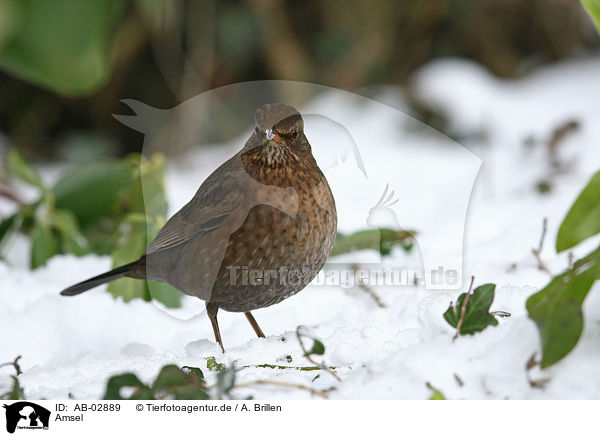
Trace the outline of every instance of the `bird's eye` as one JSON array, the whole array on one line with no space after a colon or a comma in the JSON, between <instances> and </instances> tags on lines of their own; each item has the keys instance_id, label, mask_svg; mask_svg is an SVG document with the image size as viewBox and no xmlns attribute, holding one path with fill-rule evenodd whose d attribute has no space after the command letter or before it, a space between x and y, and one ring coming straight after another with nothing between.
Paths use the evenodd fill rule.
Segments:
<instances>
[{"instance_id":1,"label":"bird's eye","mask_svg":"<svg viewBox=\"0 0 600 436\"><path fill-rule=\"evenodd\" d=\"M254 130L257 135L259 134L259 129L257 125Z\"/></svg>"},{"instance_id":2,"label":"bird's eye","mask_svg":"<svg viewBox=\"0 0 600 436\"><path fill-rule=\"evenodd\" d=\"M292 134L292 139L297 139L299 134L298 130L294 130Z\"/></svg>"}]
</instances>

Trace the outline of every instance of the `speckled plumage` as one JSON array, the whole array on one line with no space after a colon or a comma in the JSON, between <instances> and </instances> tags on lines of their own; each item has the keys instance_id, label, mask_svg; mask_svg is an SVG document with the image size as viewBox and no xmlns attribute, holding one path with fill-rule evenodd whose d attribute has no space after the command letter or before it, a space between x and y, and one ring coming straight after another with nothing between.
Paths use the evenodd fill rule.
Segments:
<instances>
[{"instance_id":1,"label":"speckled plumage","mask_svg":"<svg viewBox=\"0 0 600 436\"><path fill-rule=\"evenodd\" d=\"M248 311L275 304L303 289L319 272L332 250L336 235L337 217L334 200L328 184L312 155L310 145L303 132L303 120L296 110L286 105L270 104L256 110L256 128L242 150L218 168L206 179L190 202L170 219L147 249L143 257L138 261L66 289L62 295L75 295L104 282L123 276L164 281L186 294L196 296L206 301L217 340L221 343L216 322L217 308L235 312L245 312L258 335L262 333Z\"/></svg>"}]
</instances>

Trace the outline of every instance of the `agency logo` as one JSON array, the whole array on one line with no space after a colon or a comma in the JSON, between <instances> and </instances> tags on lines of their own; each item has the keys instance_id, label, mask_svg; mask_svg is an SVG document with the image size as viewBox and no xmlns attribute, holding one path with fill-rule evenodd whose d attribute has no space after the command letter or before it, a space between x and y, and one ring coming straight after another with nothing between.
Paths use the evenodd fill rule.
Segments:
<instances>
[{"instance_id":1,"label":"agency logo","mask_svg":"<svg viewBox=\"0 0 600 436\"><path fill-rule=\"evenodd\" d=\"M48 430L49 422L51 412L43 407L31 402L22 401L8 405L4 405L6 417L6 428L9 433L14 433L16 429L41 429Z\"/></svg>"}]
</instances>

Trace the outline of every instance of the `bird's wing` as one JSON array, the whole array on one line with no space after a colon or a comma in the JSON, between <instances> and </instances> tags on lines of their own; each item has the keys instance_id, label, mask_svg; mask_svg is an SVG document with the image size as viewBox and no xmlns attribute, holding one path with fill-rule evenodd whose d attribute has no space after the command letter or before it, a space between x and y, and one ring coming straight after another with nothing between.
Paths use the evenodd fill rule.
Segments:
<instances>
[{"instance_id":1,"label":"bird's wing","mask_svg":"<svg viewBox=\"0 0 600 436\"><path fill-rule=\"evenodd\" d=\"M244 178L250 177L245 173L237 155L220 167L206 179L190 202L186 205L172 217L168 221L148 247L145 253L147 255L172 248L190 241L219 229L228 217L243 204L245 194L243 184ZM229 234L223 236L229 237Z\"/></svg>"}]
</instances>

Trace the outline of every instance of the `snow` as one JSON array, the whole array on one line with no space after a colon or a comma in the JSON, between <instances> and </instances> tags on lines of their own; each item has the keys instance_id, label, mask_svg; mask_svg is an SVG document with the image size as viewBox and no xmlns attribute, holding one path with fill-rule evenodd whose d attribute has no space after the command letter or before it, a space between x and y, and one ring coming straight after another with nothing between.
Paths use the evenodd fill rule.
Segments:
<instances>
[{"instance_id":1,"label":"snow","mask_svg":"<svg viewBox=\"0 0 600 436\"><path fill-rule=\"evenodd\" d=\"M540 349L537 330L525 311L525 299L550 280L538 267L530 249L538 245L544 216L548 218L548 231L542 255L552 272L561 272L567 265L566 255L556 255L552 245L562 218L593 172L599 169L600 60L582 59L547 67L518 80L499 80L472 62L450 59L433 62L418 72L413 81L422 99L447 113L454 132L486 132L485 139L465 141L469 152L442 135L422 128L411 132L405 123L409 117L378 103L360 103L345 93L327 92L308 103L301 111L318 115L333 108L361 150L368 178L361 174L353 158L328 167L327 176L336 197L341 231L348 232L370 226L367 217L419 231L419 249L409 256L399 249L382 263L412 267L431 259L448 263L463 262L462 278L475 276L477 285L490 282L498 284L492 309L510 312L512 316L477 334L452 340L454 332L441 316L461 290L435 290L412 286L381 286L373 287L387 307L379 308L371 297L357 287L313 285L278 305L253 312L268 338L257 339L242 314L219 312L219 321L227 352L223 355L214 340L201 300L185 299L183 309L173 310L137 300L127 304L98 289L75 298L59 297L58 290L111 267L109 257L56 256L44 267L32 272L25 267L26 242L19 238L10 245L9 264L0 264L0 363L22 354L20 381L29 399L100 398L110 375L132 371L148 383L164 364L199 366L213 382L215 375L206 369L206 357L214 356L217 361L245 368L237 374L240 384L259 379L286 381L329 391L330 399L425 399L431 395L428 382L450 399L564 399L600 397L597 369L600 365L600 295L597 283L584 304L585 328L579 344L563 361L544 371L531 370L531 379L550 378L544 388L530 386L525 368L528 358ZM223 146L201 148L180 161L169 163L167 184L172 214L192 196L200 181L239 147L243 140ZM287 370L252 367L261 364L300 366L311 365L303 356L295 335L297 325L325 344L324 362L337 367L341 383L327 373ZM552 171L542 144L529 149L522 144L527 137L547 140L555 126L575 118L581 126L560 145L561 158L571 164L562 172ZM311 398L311 394L303 390L267 385L234 389L238 398L273 399ZM316 122L305 124L318 162L330 162L323 139L329 137ZM399 199L391 214L371 217L372 210L388 182ZM332 259L329 269L352 262L368 263L381 261L374 252L358 252ZM549 178L554 183L550 194L540 195L534 187L539 180ZM11 367L1 367L0 393L10 385ZM575 250L575 256L587 253L599 241L597 237ZM399 93L389 90L387 102ZM405 107L401 95L395 107ZM419 174L426 166L429 178ZM11 206L0 202L2 212Z\"/></svg>"}]
</instances>

